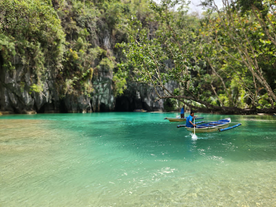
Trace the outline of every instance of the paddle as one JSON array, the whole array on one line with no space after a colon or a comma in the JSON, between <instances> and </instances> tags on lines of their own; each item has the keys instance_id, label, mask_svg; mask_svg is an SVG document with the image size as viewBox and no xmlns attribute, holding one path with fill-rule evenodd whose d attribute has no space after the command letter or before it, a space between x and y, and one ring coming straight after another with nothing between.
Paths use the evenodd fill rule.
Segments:
<instances>
[{"instance_id":1,"label":"paddle","mask_svg":"<svg viewBox=\"0 0 276 207\"><path fill-rule=\"evenodd\" d=\"M195 125L194 127L194 136L195 134ZM194 119L194 126L195 124L195 117Z\"/></svg>"},{"instance_id":2,"label":"paddle","mask_svg":"<svg viewBox=\"0 0 276 207\"><path fill-rule=\"evenodd\" d=\"M197 127L194 126L194 134L192 134L192 140L197 140L197 137L195 133L195 128ZM195 125L195 119L194 121L194 125Z\"/></svg>"}]
</instances>

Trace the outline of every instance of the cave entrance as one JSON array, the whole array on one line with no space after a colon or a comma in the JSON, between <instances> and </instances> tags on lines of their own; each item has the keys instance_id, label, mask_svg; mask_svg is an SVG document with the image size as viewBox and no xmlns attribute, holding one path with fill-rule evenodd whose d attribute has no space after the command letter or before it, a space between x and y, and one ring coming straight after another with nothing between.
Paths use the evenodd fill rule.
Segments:
<instances>
[{"instance_id":1,"label":"cave entrance","mask_svg":"<svg viewBox=\"0 0 276 207\"><path fill-rule=\"evenodd\" d=\"M110 110L108 106L106 104L102 103L100 105L100 112L109 112Z\"/></svg>"},{"instance_id":2,"label":"cave entrance","mask_svg":"<svg viewBox=\"0 0 276 207\"><path fill-rule=\"evenodd\" d=\"M115 109L115 111L125 112L129 111L133 111L135 108L135 107L132 103L131 105L131 101L128 97L124 96L120 96L122 97L118 97L116 100Z\"/></svg>"}]
</instances>

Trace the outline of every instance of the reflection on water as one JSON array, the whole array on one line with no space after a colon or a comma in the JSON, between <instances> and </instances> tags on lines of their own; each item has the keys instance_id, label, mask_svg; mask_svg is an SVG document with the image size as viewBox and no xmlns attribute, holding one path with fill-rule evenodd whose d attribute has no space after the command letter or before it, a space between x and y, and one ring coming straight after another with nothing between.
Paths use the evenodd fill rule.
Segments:
<instances>
[{"instance_id":1,"label":"reflection on water","mask_svg":"<svg viewBox=\"0 0 276 207\"><path fill-rule=\"evenodd\" d=\"M0 118L0 206L276 206L276 164L276 120L272 118L240 116L231 116L232 121L242 122L242 127L220 133L197 134L197 140L192 140L190 133L183 128L177 129L175 123L170 123L162 119L169 114L133 113L96 113L94 114L64 114L21 116L4 116ZM206 119L217 120L225 116L202 114ZM172 118L177 115L171 114Z\"/></svg>"}]
</instances>

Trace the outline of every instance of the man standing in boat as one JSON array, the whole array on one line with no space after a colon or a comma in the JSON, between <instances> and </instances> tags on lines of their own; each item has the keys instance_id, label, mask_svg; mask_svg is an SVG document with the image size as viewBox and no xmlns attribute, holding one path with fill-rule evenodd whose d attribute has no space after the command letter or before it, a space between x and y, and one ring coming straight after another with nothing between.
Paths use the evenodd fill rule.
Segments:
<instances>
[{"instance_id":1,"label":"man standing in boat","mask_svg":"<svg viewBox=\"0 0 276 207\"><path fill-rule=\"evenodd\" d=\"M186 127L196 127L195 123L194 125L193 122L194 117L195 119L194 113L195 112L191 111L189 116L187 117L186 122Z\"/></svg>"},{"instance_id":2,"label":"man standing in boat","mask_svg":"<svg viewBox=\"0 0 276 207\"><path fill-rule=\"evenodd\" d=\"M180 116L182 118L184 118L184 112L185 114L184 105L181 109Z\"/></svg>"}]
</instances>

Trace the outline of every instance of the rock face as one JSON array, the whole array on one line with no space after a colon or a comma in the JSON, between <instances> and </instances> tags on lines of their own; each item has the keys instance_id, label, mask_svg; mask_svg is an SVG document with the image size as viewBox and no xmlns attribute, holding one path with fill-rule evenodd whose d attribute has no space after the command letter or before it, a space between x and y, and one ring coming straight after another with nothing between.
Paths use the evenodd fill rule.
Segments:
<instances>
[{"instance_id":1,"label":"rock face","mask_svg":"<svg viewBox=\"0 0 276 207\"><path fill-rule=\"evenodd\" d=\"M11 72L1 68L0 73L0 111L7 111L13 113L31 113L31 111L42 113L59 113L63 112L74 113L99 112L116 111L133 111L136 109L144 109L148 111L162 109L163 107L163 100L156 102L155 100L157 96L155 93L154 89L148 87L137 83L128 83L128 88L122 96L114 98L112 82L112 78L110 74L106 74L100 73L93 81L93 86L94 90L90 97L81 94L77 95L67 95L64 97L60 98L54 82L50 80L46 80L43 84L43 91L39 93L37 92L31 92L31 83L30 79L34 78L30 72L26 72L22 66L21 66Z\"/></svg>"},{"instance_id":2,"label":"rock face","mask_svg":"<svg viewBox=\"0 0 276 207\"><path fill-rule=\"evenodd\" d=\"M62 100L64 104L62 110L65 112L72 113L76 113L80 112L83 113L89 112L91 111L91 107L90 100L87 96L82 95L76 96L78 95L68 95Z\"/></svg>"},{"instance_id":3,"label":"rock face","mask_svg":"<svg viewBox=\"0 0 276 207\"><path fill-rule=\"evenodd\" d=\"M89 97L82 94L74 94L67 95L59 94L59 85L56 84L54 75L51 69L46 69L49 77L42 81L41 82L40 92L33 90L32 85L37 83L37 78L31 70L29 70L22 65L19 60L15 58L14 65L16 66L14 70L8 70L2 67L3 63L2 58L0 53L0 111L5 111L5 113L23 113L27 114L40 113L79 113L94 112L117 111L133 111L136 109L144 109L149 111L163 109L163 100L155 101L157 96L153 88L143 85L135 83L128 83L127 89L123 95L115 98L114 96L112 79L113 75L112 71L101 67L93 77L92 82L94 90ZM109 36L105 36L102 40L104 47L110 51L115 43L111 41Z\"/></svg>"},{"instance_id":4,"label":"rock face","mask_svg":"<svg viewBox=\"0 0 276 207\"><path fill-rule=\"evenodd\" d=\"M155 101L157 96L155 93L154 89L137 83L128 83L128 88L122 96L115 98L113 93L112 80L109 76L99 76L93 83L94 90L90 97L83 95L67 95L62 98L59 97L54 81L45 81L43 84L43 91L39 93L35 92L30 93L31 89L31 84L30 80L32 76L29 72L24 73L22 67L20 67L13 71L1 70L0 75L0 111L9 111L13 113L27 113L30 111L35 111L39 113L58 113L62 112L77 113L95 112L118 111L133 111L136 109L144 109L149 111L154 110L163 109L163 100Z\"/></svg>"},{"instance_id":5,"label":"rock face","mask_svg":"<svg viewBox=\"0 0 276 207\"><path fill-rule=\"evenodd\" d=\"M118 97L116 100L115 110L118 111L133 111L136 109L143 109L149 111L163 109L163 100L156 101L157 96L153 88L151 88L145 85L134 83L129 83L125 92L123 96Z\"/></svg>"},{"instance_id":6,"label":"rock face","mask_svg":"<svg viewBox=\"0 0 276 207\"><path fill-rule=\"evenodd\" d=\"M112 80L106 77L102 77L97 80L98 81L93 82L94 90L94 91L92 94L91 102L92 104L92 110L96 112L103 112L114 111L115 101L115 100L112 89Z\"/></svg>"},{"instance_id":7,"label":"rock face","mask_svg":"<svg viewBox=\"0 0 276 207\"><path fill-rule=\"evenodd\" d=\"M55 95L52 90L49 90L51 83L49 82L44 82L43 87L43 91L40 93L31 92L32 90L31 88L32 82L29 80L34 79L30 71L26 71L23 66L19 66L19 67L12 71L8 71L7 69L0 68L0 110L6 111L10 111L16 113L25 113L28 111L39 111L46 103L50 102L50 100L54 98L53 95Z\"/></svg>"},{"instance_id":8,"label":"rock face","mask_svg":"<svg viewBox=\"0 0 276 207\"><path fill-rule=\"evenodd\" d=\"M91 102L92 110L95 112L103 112L114 111L115 105L115 101L112 82L113 74L114 73L107 68L103 67L100 67L102 68L96 70L93 77L92 82L94 91L92 92L91 97ZM105 47L108 48L110 44L107 40L107 36L104 40Z\"/></svg>"},{"instance_id":9,"label":"rock face","mask_svg":"<svg viewBox=\"0 0 276 207\"><path fill-rule=\"evenodd\" d=\"M34 78L30 71L26 71L23 66L18 66L15 70L11 71L1 68L0 73L0 111L8 111L12 113L30 113L31 110L40 113L59 113L63 112L68 113L104 112L111 111L133 111L136 109L144 109L149 111L163 109L164 100L155 101L157 96L153 88L143 85L135 83L128 83L127 89L123 95L115 98L114 96L112 82L112 72L105 73L101 70L93 80L93 86L94 90L90 97L81 94L73 95L66 95L64 98L59 96L55 82L51 80L47 80L43 82L43 92L31 92L31 87L32 83L30 80Z\"/></svg>"}]
</instances>

